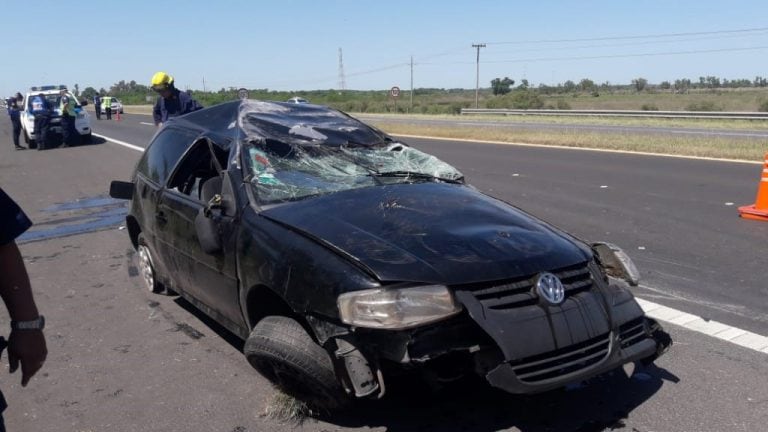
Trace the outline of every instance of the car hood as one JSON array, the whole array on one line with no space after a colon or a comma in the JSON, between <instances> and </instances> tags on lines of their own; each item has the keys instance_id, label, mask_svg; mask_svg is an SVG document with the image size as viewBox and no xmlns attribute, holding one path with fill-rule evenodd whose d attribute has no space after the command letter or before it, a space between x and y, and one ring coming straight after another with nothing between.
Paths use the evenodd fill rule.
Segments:
<instances>
[{"instance_id":1,"label":"car hood","mask_svg":"<svg viewBox=\"0 0 768 432\"><path fill-rule=\"evenodd\" d=\"M261 215L318 241L359 263L382 282L401 281L453 285L521 277L585 262L591 256L586 246L558 230L503 202L485 195L470 186L439 183L421 183L371 187L340 192L273 207L262 211Z\"/></svg>"}]
</instances>

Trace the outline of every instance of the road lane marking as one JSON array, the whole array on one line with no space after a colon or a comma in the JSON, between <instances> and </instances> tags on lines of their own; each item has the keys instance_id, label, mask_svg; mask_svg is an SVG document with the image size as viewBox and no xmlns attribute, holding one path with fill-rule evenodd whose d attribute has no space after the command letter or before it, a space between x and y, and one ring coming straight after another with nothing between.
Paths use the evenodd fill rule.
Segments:
<instances>
[{"instance_id":1,"label":"road lane marking","mask_svg":"<svg viewBox=\"0 0 768 432\"><path fill-rule=\"evenodd\" d=\"M153 123L145 122L140 122L140 124L144 125L155 126Z\"/></svg>"},{"instance_id":2,"label":"road lane marking","mask_svg":"<svg viewBox=\"0 0 768 432\"><path fill-rule=\"evenodd\" d=\"M652 318L685 328L692 331L716 338L760 352L768 354L768 337L727 325L719 322L710 320L659 304L636 297L637 301L646 315ZM144 148L118 140L101 135L93 134L110 142L144 153Z\"/></svg>"},{"instance_id":3,"label":"road lane marking","mask_svg":"<svg viewBox=\"0 0 768 432\"><path fill-rule=\"evenodd\" d=\"M601 152L631 155L648 156L709 161L748 164L754 165L757 164L763 164L763 162L731 159L681 155L673 155L648 152L631 151L610 149L604 149L584 147L576 147L513 142L494 141L488 140L465 139L425 136L418 135L390 134L391 136L419 139L465 142L471 143L482 144L502 145L537 148L552 149L560 149L580 151Z\"/></svg>"},{"instance_id":4,"label":"road lane marking","mask_svg":"<svg viewBox=\"0 0 768 432\"><path fill-rule=\"evenodd\" d=\"M724 324L717 321L709 320L636 297L636 299L647 315L652 318L669 323L712 337L719 339L763 353L768 353L768 337L764 336Z\"/></svg>"},{"instance_id":5,"label":"road lane marking","mask_svg":"<svg viewBox=\"0 0 768 432\"><path fill-rule=\"evenodd\" d=\"M102 135L94 133L92 134L95 136L101 138L113 143L132 149L140 152L144 152L146 150L142 147L138 146L122 141Z\"/></svg>"}]
</instances>

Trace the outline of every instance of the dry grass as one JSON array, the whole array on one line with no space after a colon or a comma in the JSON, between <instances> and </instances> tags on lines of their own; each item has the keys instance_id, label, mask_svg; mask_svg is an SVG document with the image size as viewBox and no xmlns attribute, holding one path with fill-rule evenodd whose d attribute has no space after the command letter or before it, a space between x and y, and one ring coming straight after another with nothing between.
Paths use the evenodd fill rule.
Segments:
<instances>
[{"instance_id":1,"label":"dry grass","mask_svg":"<svg viewBox=\"0 0 768 432\"><path fill-rule=\"evenodd\" d=\"M304 402L282 392L278 389L275 389L272 398L265 407L263 416L284 423L290 423L299 425L311 417L316 417L318 413L313 410Z\"/></svg>"},{"instance_id":2,"label":"dry grass","mask_svg":"<svg viewBox=\"0 0 768 432\"><path fill-rule=\"evenodd\" d=\"M506 128L455 127L414 125L377 121L371 121L374 125L391 134L417 135L456 139L466 139L515 143L524 143L585 148L592 148L677 155L732 159L752 161L762 160L766 150L766 143L760 140L671 135L659 135L649 134L645 135L612 133L518 130Z\"/></svg>"}]
</instances>

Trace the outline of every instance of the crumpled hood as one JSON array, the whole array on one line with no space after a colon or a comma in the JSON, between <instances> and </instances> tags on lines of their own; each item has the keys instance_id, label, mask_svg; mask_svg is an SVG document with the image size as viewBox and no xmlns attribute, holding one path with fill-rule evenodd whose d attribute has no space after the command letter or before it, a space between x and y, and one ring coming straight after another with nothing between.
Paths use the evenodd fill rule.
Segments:
<instances>
[{"instance_id":1,"label":"crumpled hood","mask_svg":"<svg viewBox=\"0 0 768 432\"><path fill-rule=\"evenodd\" d=\"M502 202L487 196L468 186L438 183L422 183L381 186L345 191L278 206L262 211L263 216L319 241L363 265L382 282L404 281L452 285L513 278L568 266L586 261L590 255L586 247L548 225Z\"/></svg>"}]
</instances>

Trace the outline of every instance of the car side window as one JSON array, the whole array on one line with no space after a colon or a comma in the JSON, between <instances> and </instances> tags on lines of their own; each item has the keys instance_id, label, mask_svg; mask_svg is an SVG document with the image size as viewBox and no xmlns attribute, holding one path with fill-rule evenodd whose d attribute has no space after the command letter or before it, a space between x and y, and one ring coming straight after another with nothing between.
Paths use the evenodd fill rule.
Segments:
<instances>
[{"instance_id":1,"label":"car side window","mask_svg":"<svg viewBox=\"0 0 768 432\"><path fill-rule=\"evenodd\" d=\"M200 194L203 183L210 179L220 175L217 168L207 140L202 139L197 141L183 157L168 183L168 188L189 196L195 199L200 199ZM220 159L219 155L215 156Z\"/></svg>"},{"instance_id":2,"label":"car side window","mask_svg":"<svg viewBox=\"0 0 768 432\"><path fill-rule=\"evenodd\" d=\"M181 156L193 142L196 135L193 132L170 128L162 131L157 136L152 142L137 166L137 171L158 184L163 185Z\"/></svg>"}]
</instances>

